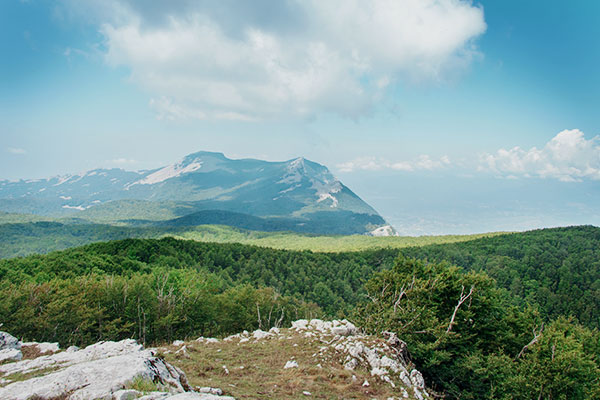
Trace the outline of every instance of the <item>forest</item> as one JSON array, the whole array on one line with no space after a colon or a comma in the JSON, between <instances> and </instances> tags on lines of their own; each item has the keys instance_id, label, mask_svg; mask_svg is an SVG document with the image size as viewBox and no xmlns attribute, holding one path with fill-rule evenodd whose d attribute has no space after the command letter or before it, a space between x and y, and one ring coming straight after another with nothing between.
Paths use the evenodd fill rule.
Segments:
<instances>
[{"instance_id":1,"label":"forest","mask_svg":"<svg viewBox=\"0 0 600 400\"><path fill-rule=\"evenodd\" d=\"M598 298L600 228L585 226L542 230L477 239L471 241L396 249L376 249L353 252L329 253L281 250L238 244L205 243L172 238L152 239L128 239L97 243L61 251L0 261L0 317L5 329L27 340L58 341L64 346L89 344L99 340L132 337L149 344L200 336L222 336L242 330L285 325L298 318L347 317L369 332L394 331L406 342L413 362L425 375L433 390L447 398L476 399L528 399L532 398L587 399L600 398L600 348Z\"/></svg>"}]
</instances>

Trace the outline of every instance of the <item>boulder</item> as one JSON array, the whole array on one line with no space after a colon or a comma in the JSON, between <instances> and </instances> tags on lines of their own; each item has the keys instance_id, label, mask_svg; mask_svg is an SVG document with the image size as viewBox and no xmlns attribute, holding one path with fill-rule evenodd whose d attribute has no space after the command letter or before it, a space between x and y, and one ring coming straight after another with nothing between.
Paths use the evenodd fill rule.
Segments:
<instances>
[{"instance_id":1,"label":"boulder","mask_svg":"<svg viewBox=\"0 0 600 400\"><path fill-rule=\"evenodd\" d=\"M0 362L22 360L21 344L18 339L6 332L0 332Z\"/></svg>"},{"instance_id":2,"label":"boulder","mask_svg":"<svg viewBox=\"0 0 600 400\"><path fill-rule=\"evenodd\" d=\"M15 349L19 350L21 348L21 344L18 339L6 332L4 332L0 331L0 350Z\"/></svg>"},{"instance_id":3,"label":"boulder","mask_svg":"<svg viewBox=\"0 0 600 400\"><path fill-rule=\"evenodd\" d=\"M77 351L59 353L30 360L25 360L0 366L0 372L5 373L5 377L10 380L10 375L16 372L33 375L30 379L11 383L0 389L0 398L8 400L26 400L33 397L46 398L57 398L67 395L69 400L98 399L112 400L115 393L126 399L129 394L121 391L137 378L156 382L164 392L179 393L189 389L185 375L179 370L157 357L153 351L145 349L133 340L125 340L120 342L101 342Z\"/></svg>"}]
</instances>

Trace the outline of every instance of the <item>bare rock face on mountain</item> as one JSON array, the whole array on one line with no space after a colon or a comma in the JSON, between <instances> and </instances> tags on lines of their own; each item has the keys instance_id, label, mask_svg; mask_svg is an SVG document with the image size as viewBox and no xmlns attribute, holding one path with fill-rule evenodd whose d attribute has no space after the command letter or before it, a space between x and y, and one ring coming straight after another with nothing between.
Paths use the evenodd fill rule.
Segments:
<instances>
[{"instance_id":1,"label":"bare rock face on mountain","mask_svg":"<svg viewBox=\"0 0 600 400\"><path fill-rule=\"evenodd\" d=\"M33 398L46 399L62 398L74 400L79 399L118 399L123 400L135 398L189 400L228 399L210 394L191 393L184 373L157 356L154 350L144 348L133 340L125 340L118 342L100 342L82 349L70 348L66 351L0 365L0 399L11 400L25 400ZM9 346L14 349L19 346L11 335L3 334L3 346ZM137 390L140 386L145 389L152 388L151 393L147 394ZM48 345L41 348L47 349Z\"/></svg>"}]
</instances>

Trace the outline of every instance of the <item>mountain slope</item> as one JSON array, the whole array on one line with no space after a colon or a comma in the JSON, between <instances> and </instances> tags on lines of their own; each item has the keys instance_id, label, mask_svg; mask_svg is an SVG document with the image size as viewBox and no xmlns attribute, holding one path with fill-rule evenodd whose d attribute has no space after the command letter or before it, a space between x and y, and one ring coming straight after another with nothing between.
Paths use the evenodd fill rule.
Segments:
<instances>
[{"instance_id":1,"label":"mountain slope","mask_svg":"<svg viewBox=\"0 0 600 400\"><path fill-rule=\"evenodd\" d=\"M270 162L252 159L231 160L220 153L198 152L185 157L179 162L154 170L132 172L119 169L99 169L76 175L14 182L0 181L0 210L8 212L25 212L41 215L68 215L93 221L130 223L134 220L157 221L172 220L202 211L219 210L221 215L230 220L232 212L268 219L257 224L264 230L290 230L302 232L348 234L358 233L393 234L394 232L377 212L332 175L325 166L302 158L281 162ZM225 223L214 217L208 219L213 223Z\"/></svg>"}]
</instances>

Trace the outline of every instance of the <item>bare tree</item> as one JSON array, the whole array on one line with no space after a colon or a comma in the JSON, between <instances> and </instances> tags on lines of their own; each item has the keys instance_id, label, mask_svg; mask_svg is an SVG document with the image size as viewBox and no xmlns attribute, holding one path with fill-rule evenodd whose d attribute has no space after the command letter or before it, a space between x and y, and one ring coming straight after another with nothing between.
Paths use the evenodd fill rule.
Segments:
<instances>
[{"instance_id":1,"label":"bare tree","mask_svg":"<svg viewBox=\"0 0 600 400\"><path fill-rule=\"evenodd\" d=\"M451 330L457 313L460 307L466 300L470 298L473 292L475 286L471 286L469 293L465 295L464 290L465 292L465 288L463 284L462 286L461 293L459 299L459 300L454 310L449 324L447 329L446 334L450 333Z\"/></svg>"},{"instance_id":2,"label":"bare tree","mask_svg":"<svg viewBox=\"0 0 600 400\"><path fill-rule=\"evenodd\" d=\"M413 276L412 282L409 284L402 285L399 292L396 289L394 296L394 304L393 309L395 314L402 298L407 294L407 293L413 289L415 282L415 276Z\"/></svg>"},{"instance_id":3,"label":"bare tree","mask_svg":"<svg viewBox=\"0 0 600 400\"><path fill-rule=\"evenodd\" d=\"M258 325L259 329L262 329L262 323L261 319L259 303L257 302L256 301L257 317L258 321Z\"/></svg>"},{"instance_id":4,"label":"bare tree","mask_svg":"<svg viewBox=\"0 0 600 400\"><path fill-rule=\"evenodd\" d=\"M544 328L544 324L543 322L537 331L536 332L536 327L533 328L533 338L528 344L524 346L516 357L515 359L519 359L529 347L538 342L538 341L542 334Z\"/></svg>"}]
</instances>

